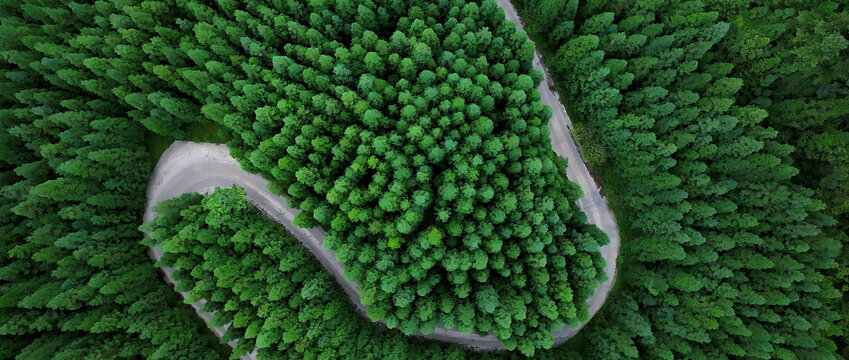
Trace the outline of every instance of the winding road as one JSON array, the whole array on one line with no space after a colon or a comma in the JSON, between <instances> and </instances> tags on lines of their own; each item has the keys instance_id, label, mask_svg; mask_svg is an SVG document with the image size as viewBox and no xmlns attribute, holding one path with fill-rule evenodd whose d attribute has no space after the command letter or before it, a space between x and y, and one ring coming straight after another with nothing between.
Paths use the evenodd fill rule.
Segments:
<instances>
[{"instance_id":1,"label":"winding road","mask_svg":"<svg viewBox=\"0 0 849 360\"><path fill-rule=\"evenodd\" d=\"M230 155L226 146L220 144L198 143L178 141L170 146L157 163L147 193L148 204L144 217L145 222L152 220L156 215L152 208L161 201L190 192L207 193L217 187L230 187L236 184L244 189L250 202L266 216L281 224L313 254L341 286L358 312L365 316L367 309L359 300L358 284L346 280L343 275L343 264L336 259L334 252L323 247L324 232L321 228L305 229L292 226L291 221L299 211L286 206L285 198L270 193L266 188L268 181L257 175L245 172ZM589 222L597 226L609 236L611 242L599 249L606 263L605 271L609 279L600 285L588 301L590 318L600 309L613 285L620 242L617 225L613 214L579 154L577 145L571 137L571 122L556 93L548 85L548 74L537 51L533 63L535 68L542 70L546 77L538 88L541 94L541 101L552 108L554 114L549 122L552 145L555 152L568 160L567 177L581 187L584 194L576 203L587 214ZM415 334L424 338L454 343L478 350L503 350L503 344L492 334L481 336L438 326L431 334ZM579 331L584 324L577 328L567 327L553 331L556 344L563 343ZM512 4L506 0L496 0L504 10L506 17L522 29L522 24ZM172 274L175 268L163 268L166 280L173 284ZM164 254L159 248L151 248L151 255L156 261ZM226 330L225 326L211 329L220 337ZM198 313L208 323L212 314ZM200 301L191 305L198 311L204 302ZM254 359L255 353L241 358Z\"/></svg>"}]
</instances>

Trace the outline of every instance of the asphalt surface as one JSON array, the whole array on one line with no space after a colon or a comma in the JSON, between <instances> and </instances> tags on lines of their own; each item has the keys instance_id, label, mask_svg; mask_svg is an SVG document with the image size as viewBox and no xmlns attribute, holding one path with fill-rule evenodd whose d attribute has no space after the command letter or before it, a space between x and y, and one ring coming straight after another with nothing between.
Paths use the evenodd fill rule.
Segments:
<instances>
[{"instance_id":1,"label":"asphalt surface","mask_svg":"<svg viewBox=\"0 0 849 360\"><path fill-rule=\"evenodd\" d=\"M154 171L147 193L148 206L144 216L146 222L154 218L153 206L161 201L190 192L207 193L217 187L229 187L237 185L245 189L248 199L266 216L286 227L320 262L341 286L358 312L365 316L366 308L360 301L356 283L347 281L343 275L343 265L335 257L334 252L323 247L324 231L319 228L304 229L293 226L290 221L301 211L286 206L285 198L271 194L266 188L268 182L260 176L245 172L230 155L226 146L219 144L184 142L179 141L171 145L160 159ZM559 95L548 86L548 74L537 51L534 58L534 67L543 71L546 78L538 88L541 94L541 101L552 108L553 115L550 121L552 147L556 153L568 161L567 177L580 186L584 194L576 203L587 214L589 222L597 226L610 237L610 243L600 248L600 252L607 263L605 269L609 279L598 287L592 297L588 299L590 318L600 309L613 285L620 242L617 225L613 214L580 156L577 145L571 137L571 121L559 100ZM481 336L438 326L431 334L415 334L424 338L455 343L478 350L502 350L504 345L492 334ZM578 332L585 323L577 328L566 326L553 332L556 344L563 343ZM512 4L506 0L496 0L504 10L506 17L522 29L522 24ZM160 249L151 248L151 257L157 260L164 254ZM164 268L166 281L173 284L171 276L174 268ZM225 326L211 329L220 337L227 330ZM212 314L198 313L208 323ZM200 309L204 301L192 304L196 311ZM255 353L241 358L255 360Z\"/></svg>"},{"instance_id":2,"label":"asphalt surface","mask_svg":"<svg viewBox=\"0 0 849 360\"><path fill-rule=\"evenodd\" d=\"M548 124L551 131L552 148L559 155L567 160L568 164L566 172L568 179L580 186L584 194L577 202L579 208L587 214L588 222L597 226L610 238L609 244L602 246L599 250L606 262L605 271L609 279L604 282L596 289L594 294L588 301L590 319L596 314L603 304L614 284L616 272L616 260L619 254L620 240L618 227L612 210L608 207L606 198L601 195L600 188L592 177L578 150L578 145L571 136L572 122L559 98L559 94L550 87L551 81L549 73L542 60L540 53L536 50L533 61L534 67L542 71L545 77L538 88L541 94L541 102L553 109L553 115ZM505 17L516 24L517 28L523 29L523 24L516 10L509 0L496 0L498 5L504 10ZM577 328L566 327L560 331L555 333L555 345L564 342L576 334L584 324Z\"/></svg>"}]
</instances>

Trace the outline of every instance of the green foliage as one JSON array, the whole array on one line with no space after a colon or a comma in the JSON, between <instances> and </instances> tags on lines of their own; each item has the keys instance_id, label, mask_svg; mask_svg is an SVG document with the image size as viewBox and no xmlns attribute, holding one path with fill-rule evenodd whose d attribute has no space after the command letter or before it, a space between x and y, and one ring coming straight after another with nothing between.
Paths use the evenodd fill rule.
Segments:
<instances>
[{"instance_id":1,"label":"green foliage","mask_svg":"<svg viewBox=\"0 0 849 360\"><path fill-rule=\"evenodd\" d=\"M151 266L136 230L150 167L143 140L147 130L152 151L174 138L220 141L225 138L244 168L272 180L272 187L302 211L295 224L327 230L326 244L345 262L346 277L358 282L371 317L405 333L432 332L437 323L464 331L493 332L508 346L540 358L578 358L568 349L538 350L551 346L550 330L564 323L575 325L588 316L585 301L605 275L597 248L606 241L574 204L579 189L565 178L563 162L550 150L547 122L551 112L539 103L541 73L530 70L534 46L504 18L494 1L434 0L413 4L386 0L348 1L113 0L74 2L40 1L0 2L0 303L0 358L211 358L227 356ZM836 258L847 231L847 108L847 4L843 1L579 1L517 0L528 30L542 47L558 89L575 117L575 135L620 212L629 260L618 281L621 287L583 335L583 358L714 359L742 358L821 359L849 357L849 309L838 297L849 290L846 252ZM236 189L205 197L189 196L164 204L151 241L169 252L163 265L174 264L192 300L206 299L215 325L232 324L224 340L238 339L233 355L257 350L261 358L513 358L515 353L477 354L451 346L418 342L395 331L380 331L353 311L330 277L300 245L254 212Z\"/></svg>"},{"instance_id":2,"label":"green foliage","mask_svg":"<svg viewBox=\"0 0 849 360\"><path fill-rule=\"evenodd\" d=\"M826 213L835 218L836 223L825 228L826 232L842 241L844 250L839 260L841 267L832 276L838 290L846 295L849 282L845 275L849 269L847 253L849 224L849 127L849 45L849 2L834 1L752 4L745 6L738 4L709 1L709 6L727 17L733 29L716 56L726 58L735 65L731 74L744 80L746 85L742 88L740 97L744 102L763 107L770 115L763 121L778 132L778 139L793 146L795 150L790 154L801 173L792 180L815 191L814 196L826 204ZM844 336L837 338L842 357L849 357L849 309L845 300L837 303L842 320L838 322Z\"/></svg>"},{"instance_id":3,"label":"green foliage","mask_svg":"<svg viewBox=\"0 0 849 360\"><path fill-rule=\"evenodd\" d=\"M611 2L581 1L576 10L569 4L534 1L522 2L522 13L533 16L527 22L533 35L542 44L557 87L576 119L576 131L591 162L623 211L631 260L618 281L624 284L590 328L584 354L586 358L691 358L695 359L768 358L835 359L835 344L828 340L837 314L827 305L840 295L823 276L834 267L839 244L833 232L820 230L834 224L824 202L812 197L812 192L794 182L799 171L791 165L793 148L785 143L790 139L812 138L775 130L773 107L764 101L752 101L749 92L755 92L764 75L733 77L732 69L756 69L765 67L738 53L724 57L725 47L742 46L738 29L763 26L760 31L785 31L790 41L797 25L766 16L775 9L753 10L762 15L734 20L734 12L750 8L750 3L725 13L733 27L698 2L624 0ZM555 20L574 33L563 39L549 32ZM804 62L841 67L845 60L831 61L809 58ZM751 56L769 58L770 50L765 40ZM836 39L824 48L843 49ZM809 14L819 30L828 28ZM832 73L816 67L809 74ZM842 116L839 112L828 111L823 116ZM765 91L760 99L769 99L773 94ZM843 147L823 144L825 148L837 150ZM787 77L780 81L806 81Z\"/></svg>"},{"instance_id":4,"label":"green foliage","mask_svg":"<svg viewBox=\"0 0 849 360\"><path fill-rule=\"evenodd\" d=\"M189 194L160 203L156 209L161 215L147 226L152 235L148 242L167 251L157 265L177 267L173 277L180 279L180 287L189 292L191 298L208 299L203 311L214 312L213 319L219 319L220 324L231 323L224 338L238 341L232 356L244 355L256 348L259 359L320 358L330 359L341 358L427 358L436 357L465 358L467 354L455 346L416 342L396 331L382 331L352 309L348 298L330 275L301 244L277 224L261 215L247 203L244 190L235 188L219 189L207 196ZM218 212L222 208L234 209L226 219L222 219ZM395 301L407 301L401 298L410 295L398 294Z\"/></svg>"},{"instance_id":5,"label":"green foliage","mask_svg":"<svg viewBox=\"0 0 849 360\"><path fill-rule=\"evenodd\" d=\"M344 260L350 277L360 283L375 316L405 332L430 331L440 322L465 331L495 332L510 349L518 347L526 354L551 345L551 329L586 319L586 299L605 276L598 247L608 241L590 226L575 204L577 186L565 179L565 163L551 151L546 123L551 112L539 103L540 74L530 71L534 46L505 19L494 1L442 0L407 6L391 1L367 1L360 4L281 1L270 2L135 1L107 0L92 4L39 2L4 3L3 56L9 78L40 89L27 81L43 82L57 95L12 89L10 100L32 106L34 116L47 116L59 108L42 102L71 97L73 110L87 105L93 113L78 119L58 114L65 125L41 124L35 131L14 125L8 132L46 158L41 166L77 175L87 172L97 181L74 181L21 164L21 171L44 177L30 186L31 196L14 207L16 213L32 218L54 213L68 221L88 219L103 227L135 221L135 217L123 212L119 220L99 217L83 206L43 210L41 202L138 206L130 199L88 194L123 186L86 161L53 160L73 152L67 145L49 146L39 140L42 131L65 141L86 135L85 124L101 114L120 115L134 127L122 135L140 137L141 127L166 138L192 138L192 129L214 122L231 138L230 147L245 169L263 174L303 212L294 220L299 227L323 226L327 232L326 244ZM92 161L137 161L143 150L87 149L77 155ZM448 295L465 311L461 317L440 308L418 318L409 316L414 309L427 307ZM58 263L63 252L26 247L9 249L17 256ZM109 281L107 276L91 280L110 294L119 294L130 280ZM559 288L575 294L553 313L549 305ZM507 305L520 302L528 311L507 321ZM229 209L221 208L218 222L230 223ZM119 180L140 181L143 173L130 173ZM158 152L162 138L151 138L152 149ZM575 262L546 261L575 255ZM74 238L85 247L87 233ZM487 288L488 297L470 296Z\"/></svg>"},{"instance_id":6,"label":"green foliage","mask_svg":"<svg viewBox=\"0 0 849 360\"><path fill-rule=\"evenodd\" d=\"M72 72L78 77L91 72L100 84L97 95L127 94L109 98L137 109L136 119L154 132L169 134L184 130L198 118L211 119L235 137L228 144L245 169L263 174L301 212L293 222L300 227L322 227L328 232L324 244L340 257L351 280L359 282L374 317L409 334L442 323L464 331L495 332L510 349L520 346L526 354L552 343L551 329L586 320L586 300L605 276L598 248L608 240L593 228L575 205L577 186L565 179L565 163L550 149L547 122L551 112L541 105L536 86L542 78L530 69L534 46L504 18L494 1L451 0L404 7L387 1L365 2L352 11L344 4L246 2L243 7L209 6L199 1L180 1L171 6L117 7L109 23L120 23L116 34L99 26L83 30L111 38L110 48ZM457 319L450 311L435 311L418 320L408 314L445 296L455 296L457 304L471 309L468 316ZM527 315L496 323L493 313L510 314L503 304L520 298L528 308ZM546 306L562 287L575 295L553 313ZM104 76L115 71L130 71L131 86ZM490 287L494 298L485 301L469 295ZM558 266L551 259L562 257L577 259ZM501 252L502 244L511 244L509 255ZM139 42L141 51L128 51ZM140 68L118 66L142 63ZM180 19L175 26L165 19ZM360 258L363 252L379 255ZM510 324L506 329L492 324Z\"/></svg>"},{"instance_id":7,"label":"green foliage","mask_svg":"<svg viewBox=\"0 0 849 360\"><path fill-rule=\"evenodd\" d=\"M129 109L102 98L104 88L86 79L69 63L100 69L104 63L93 60L82 62L99 48L97 37L84 37L73 24L91 22L95 6L54 2L4 2L0 7L3 18L0 28L0 145L0 313L0 359L51 359L172 358L213 359L226 357L226 349L220 345L191 310L183 307L178 295L164 283L147 256L147 248L139 244L138 230L150 168L144 142L145 128L126 116ZM67 39L92 48L73 51L62 47Z\"/></svg>"}]
</instances>

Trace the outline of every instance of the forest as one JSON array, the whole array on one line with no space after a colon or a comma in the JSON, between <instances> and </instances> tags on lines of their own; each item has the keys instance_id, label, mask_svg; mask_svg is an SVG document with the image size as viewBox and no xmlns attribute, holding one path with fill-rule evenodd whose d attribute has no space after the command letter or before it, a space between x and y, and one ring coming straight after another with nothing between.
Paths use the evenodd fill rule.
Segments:
<instances>
[{"instance_id":1,"label":"forest","mask_svg":"<svg viewBox=\"0 0 849 360\"><path fill-rule=\"evenodd\" d=\"M623 266L624 285L588 336L590 342L607 350L597 358L680 358L712 359L739 358L826 359L847 357L847 308L840 295L847 290L846 256L839 257L841 244L846 244L847 114L846 40L849 9L846 2L795 2L766 5L748 1L667 2L661 1L543 1L519 3L532 35L546 58L571 114L578 119L575 136L585 149L586 159L600 173L606 191L612 192L627 226L628 263Z\"/></svg>"},{"instance_id":2,"label":"forest","mask_svg":"<svg viewBox=\"0 0 849 360\"><path fill-rule=\"evenodd\" d=\"M849 249L849 1L655 0L513 0L525 28L519 31L495 0L244 0L20 0L0 2L0 359L233 359L253 353L258 359L410 359L849 359ZM161 151L156 141L223 140L244 169L270 180L269 189L300 210L294 225L325 230L324 244L344 264L345 278L356 282L369 317L359 315L332 276L289 232L254 209L241 188L221 188L207 195L187 194L156 205L157 219L142 225L149 177ZM552 150L548 123L553 111L539 100L549 75L574 125L572 135L615 212L622 240L615 287L601 310L575 338L553 347L552 330L589 321L587 300L606 276L599 248L610 241L576 204L582 189L567 179L568 164ZM415 337L438 326L476 334L494 333L507 350L490 353ZM229 326L223 338L217 338L189 305L202 299L212 327ZM162 267L175 268L176 288L163 281ZM534 51L540 52L548 74L533 68ZM155 264L148 253L150 245L167 253Z\"/></svg>"}]
</instances>

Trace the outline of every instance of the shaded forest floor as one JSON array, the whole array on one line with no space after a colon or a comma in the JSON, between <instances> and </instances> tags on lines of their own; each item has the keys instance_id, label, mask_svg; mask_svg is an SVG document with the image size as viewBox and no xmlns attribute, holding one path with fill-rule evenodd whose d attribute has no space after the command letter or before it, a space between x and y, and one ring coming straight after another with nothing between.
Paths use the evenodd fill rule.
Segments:
<instances>
[{"instance_id":1,"label":"shaded forest floor","mask_svg":"<svg viewBox=\"0 0 849 360\"><path fill-rule=\"evenodd\" d=\"M156 163L165 151L174 141L181 140L196 142L225 143L229 140L229 137L225 136L220 125L216 123L208 122L210 123L196 123L189 127L185 138L177 138L161 135L148 131L146 134L146 142L152 164Z\"/></svg>"}]
</instances>

